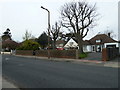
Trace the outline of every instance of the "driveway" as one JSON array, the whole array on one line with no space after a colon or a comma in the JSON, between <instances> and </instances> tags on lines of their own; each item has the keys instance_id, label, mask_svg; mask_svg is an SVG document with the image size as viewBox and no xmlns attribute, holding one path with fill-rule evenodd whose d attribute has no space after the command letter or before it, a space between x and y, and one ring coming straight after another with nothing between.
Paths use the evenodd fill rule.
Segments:
<instances>
[{"instance_id":1,"label":"driveway","mask_svg":"<svg viewBox=\"0 0 120 90\"><path fill-rule=\"evenodd\" d=\"M88 55L89 56L83 59L87 60L96 60L101 61L102 59L102 53L98 52L91 52L93 53L89 53ZM115 59L109 61L115 62L119 62L120 61L120 57L116 57Z\"/></svg>"},{"instance_id":2,"label":"driveway","mask_svg":"<svg viewBox=\"0 0 120 90\"><path fill-rule=\"evenodd\" d=\"M89 56L83 59L87 60L97 60L101 61L102 59L102 53L98 52L91 52L93 53L89 53L88 55Z\"/></svg>"}]
</instances>

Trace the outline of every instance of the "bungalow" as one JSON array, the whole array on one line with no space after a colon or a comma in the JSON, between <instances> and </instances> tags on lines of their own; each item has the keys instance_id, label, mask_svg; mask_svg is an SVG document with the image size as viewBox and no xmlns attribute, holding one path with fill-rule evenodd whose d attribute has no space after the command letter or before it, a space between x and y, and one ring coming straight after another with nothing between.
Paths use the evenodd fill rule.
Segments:
<instances>
[{"instance_id":1,"label":"bungalow","mask_svg":"<svg viewBox=\"0 0 120 90\"><path fill-rule=\"evenodd\" d=\"M2 49L6 51L15 50L18 46L19 44L16 42L12 40L8 40L10 39L3 41L2 42Z\"/></svg>"},{"instance_id":2,"label":"bungalow","mask_svg":"<svg viewBox=\"0 0 120 90\"><path fill-rule=\"evenodd\" d=\"M86 52L101 52L103 48L112 47L119 47L118 44L118 42L105 34L98 34L89 40L87 40L83 41L83 51ZM78 48L78 45L75 39L71 38L65 45L64 48L66 49L68 49L75 48L73 49Z\"/></svg>"},{"instance_id":3,"label":"bungalow","mask_svg":"<svg viewBox=\"0 0 120 90\"><path fill-rule=\"evenodd\" d=\"M103 48L112 47L118 47L118 42L110 37L111 36L107 36L106 34L99 34L95 36L89 40L90 44L92 48L92 52L101 52Z\"/></svg>"}]
</instances>

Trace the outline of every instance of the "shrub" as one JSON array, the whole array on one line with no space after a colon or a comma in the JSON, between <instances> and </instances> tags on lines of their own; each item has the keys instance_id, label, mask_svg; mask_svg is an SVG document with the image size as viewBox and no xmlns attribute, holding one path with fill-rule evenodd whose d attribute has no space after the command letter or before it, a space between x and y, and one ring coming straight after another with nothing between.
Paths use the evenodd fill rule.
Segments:
<instances>
[{"instance_id":1,"label":"shrub","mask_svg":"<svg viewBox=\"0 0 120 90\"><path fill-rule=\"evenodd\" d=\"M29 40L26 40L26 41L21 44L23 45L21 45L16 49L19 50L38 50L40 45L39 44L39 43Z\"/></svg>"},{"instance_id":2,"label":"shrub","mask_svg":"<svg viewBox=\"0 0 120 90\"><path fill-rule=\"evenodd\" d=\"M86 53L81 53L79 56L79 58L84 58L88 56L88 54Z\"/></svg>"}]
</instances>

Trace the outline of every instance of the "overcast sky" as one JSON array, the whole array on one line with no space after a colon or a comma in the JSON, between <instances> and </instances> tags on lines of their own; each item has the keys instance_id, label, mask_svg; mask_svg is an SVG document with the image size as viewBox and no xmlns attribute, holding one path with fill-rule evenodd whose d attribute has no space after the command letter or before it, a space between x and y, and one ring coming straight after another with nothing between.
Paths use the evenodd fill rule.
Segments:
<instances>
[{"instance_id":1,"label":"overcast sky","mask_svg":"<svg viewBox=\"0 0 120 90\"><path fill-rule=\"evenodd\" d=\"M13 40L21 42L23 37L26 30L27 30L32 33L33 36L38 37L43 31L47 31L47 15L48 15L47 11L44 10L39 7L43 6L48 9L49 9L51 16L51 27L56 21L60 20L60 7L66 3L66 2L75 1L77 0L0 0L0 10L1 14L0 19L0 34L2 34L8 27L11 31ZM89 39L94 36L100 32L102 32L108 29L109 30L113 30L116 35L115 39L118 39L118 2L119 0L87 0L88 2L91 1L92 4L96 3L97 8L97 12L101 15L99 15L100 19L97 22L98 25L95 28L91 29L87 36L86 35L85 39ZM64 28L63 30L65 30Z\"/></svg>"}]
</instances>

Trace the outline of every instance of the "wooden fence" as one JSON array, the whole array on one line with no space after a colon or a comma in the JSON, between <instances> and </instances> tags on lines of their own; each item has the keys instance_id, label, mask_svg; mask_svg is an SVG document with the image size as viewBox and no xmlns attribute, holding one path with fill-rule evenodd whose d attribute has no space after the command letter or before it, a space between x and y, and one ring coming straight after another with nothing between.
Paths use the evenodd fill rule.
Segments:
<instances>
[{"instance_id":1,"label":"wooden fence","mask_svg":"<svg viewBox=\"0 0 120 90\"><path fill-rule=\"evenodd\" d=\"M102 60L105 61L111 60L119 56L119 48L104 48L102 51Z\"/></svg>"}]
</instances>

